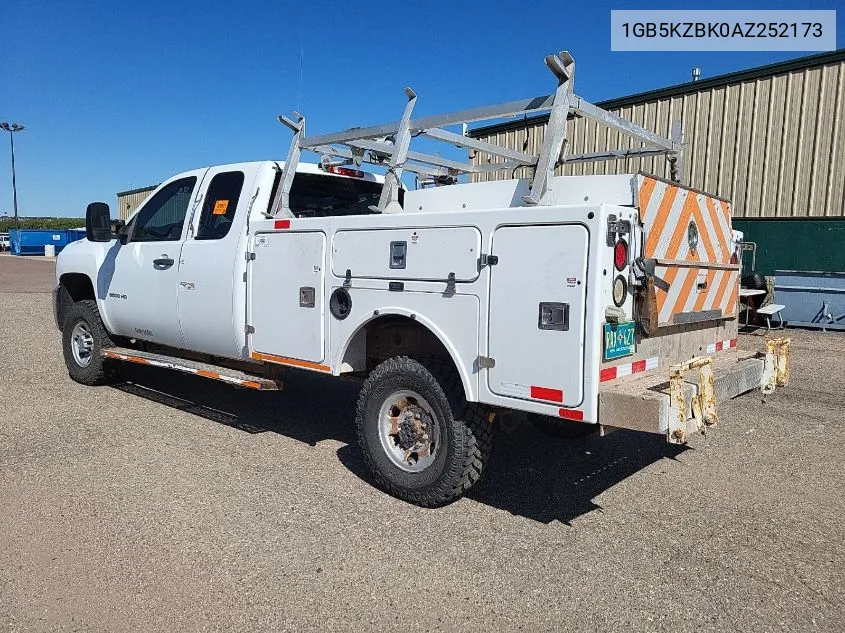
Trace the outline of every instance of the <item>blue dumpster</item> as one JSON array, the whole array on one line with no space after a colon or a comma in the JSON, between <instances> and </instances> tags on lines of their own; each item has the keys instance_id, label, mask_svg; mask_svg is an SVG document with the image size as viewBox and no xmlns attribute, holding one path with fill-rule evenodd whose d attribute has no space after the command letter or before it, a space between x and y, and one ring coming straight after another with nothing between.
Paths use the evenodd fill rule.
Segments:
<instances>
[{"instance_id":1,"label":"blue dumpster","mask_svg":"<svg viewBox=\"0 0 845 633\"><path fill-rule=\"evenodd\" d=\"M83 227L83 229L71 229L67 231L68 235L67 244L79 240L86 239L86 231Z\"/></svg>"},{"instance_id":2,"label":"blue dumpster","mask_svg":"<svg viewBox=\"0 0 845 633\"><path fill-rule=\"evenodd\" d=\"M11 251L13 255L44 255L44 246L51 243L55 248L56 255L70 242L85 238L85 230L70 230L14 229L9 231Z\"/></svg>"},{"instance_id":3,"label":"blue dumpster","mask_svg":"<svg viewBox=\"0 0 845 633\"><path fill-rule=\"evenodd\" d=\"M845 330L845 273L841 272L779 270L775 272L775 300L785 306L781 313L787 325L816 328L827 330Z\"/></svg>"}]
</instances>

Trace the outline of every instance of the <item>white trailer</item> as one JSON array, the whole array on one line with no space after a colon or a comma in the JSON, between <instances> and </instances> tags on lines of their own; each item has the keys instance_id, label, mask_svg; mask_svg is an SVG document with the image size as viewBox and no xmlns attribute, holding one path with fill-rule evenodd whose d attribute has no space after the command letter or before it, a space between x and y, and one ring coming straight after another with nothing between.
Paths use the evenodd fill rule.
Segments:
<instances>
[{"instance_id":1,"label":"white trailer","mask_svg":"<svg viewBox=\"0 0 845 633\"><path fill-rule=\"evenodd\" d=\"M769 390L788 380L788 339L774 339L765 358L736 350L738 269L728 201L647 175L556 177L553 169L565 159L565 123L568 116L590 116L627 134L643 146L626 154L666 154L677 176L682 147L679 138L665 139L587 103L572 92L573 60L566 52L545 59L559 81L555 95L446 115L412 119L416 96L410 88L404 116L396 123L306 138L303 116L279 117L295 133L286 160L209 167L179 174L162 183L126 222L110 225L107 205L93 202L87 213L88 240L69 245L58 258L54 307L70 377L87 385L109 382L123 361L147 364L259 390L280 388L283 367L361 379L363 383L355 417L362 453L376 483L392 494L419 505L437 506L457 498L478 480L489 456L495 418L504 411L525 411L543 427L566 436L625 427L659 434L676 443L717 423L716 401L759 387ZM540 155L532 156L461 136L446 126L550 109L549 128ZM499 156L501 160L480 166L410 150L411 138L422 136ZM470 184L458 182L461 174L533 165L534 178ZM420 188L407 192L401 181L403 170L416 172ZM299 162L304 148L321 154L319 166ZM386 167L384 178L361 170L364 162ZM601 160L617 153L569 158L573 160Z\"/></svg>"}]
</instances>

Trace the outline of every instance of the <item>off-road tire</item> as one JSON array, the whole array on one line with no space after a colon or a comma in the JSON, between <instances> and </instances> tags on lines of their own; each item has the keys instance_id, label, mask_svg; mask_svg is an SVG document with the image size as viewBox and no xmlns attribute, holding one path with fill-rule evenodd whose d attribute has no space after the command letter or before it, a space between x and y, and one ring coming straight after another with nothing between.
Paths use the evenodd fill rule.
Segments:
<instances>
[{"instance_id":1,"label":"off-road tire","mask_svg":"<svg viewBox=\"0 0 845 633\"><path fill-rule=\"evenodd\" d=\"M528 413L527 418L537 429L544 433L553 437L564 439L577 439L589 436L598 432L598 425L557 418L533 413Z\"/></svg>"},{"instance_id":2,"label":"off-road tire","mask_svg":"<svg viewBox=\"0 0 845 633\"><path fill-rule=\"evenodd\" d=\"M116 379L115 368L104 362L101 351L105 348L114 346L114 342L105 328L94 300L83 300L73 304L69 310L64 321L62 333L64 358L71 379L79 383L90 386L108 384ZM79 365L74 358L71 344L72 334L75 327L80 321L84 321L93 339L93 347L88 365L84 367Z\"/></svg>"},{"instance_id":3,"label":"off-road tire","mask_svg":"<svg viewBox=\"0 0 845 633\"><path fill-rule=\"evenodd\" d=\"M460 378L451 363L436 359L413 359L406 357L395 357L383 362L372 371L361 388L356 411L356 422L358 441L367 467L377 486L399 499L425 507L438 507L456 500L476 484L481 477L492 447L492 428L481 405L466 402ZM386 398L397 389L410 389L420 394L430 406L440 433L439 446L433 462L421 472L405 472L392 462L381 445L378 432L379 408Z\"/></svg>"}]
</instances>

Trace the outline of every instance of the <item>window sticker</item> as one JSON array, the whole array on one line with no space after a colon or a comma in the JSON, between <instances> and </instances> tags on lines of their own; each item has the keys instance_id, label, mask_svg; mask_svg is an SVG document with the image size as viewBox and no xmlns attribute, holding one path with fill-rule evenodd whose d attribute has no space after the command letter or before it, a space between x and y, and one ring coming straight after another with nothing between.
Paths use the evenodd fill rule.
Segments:
<instances>
[{"instance_id":1,"label":"window sticker","mask_svg":"<svg viewBox=\"0 0 845 633\"><path fill-rule=\"evenodd\" d=\"M224 215L228 209L229 200L216 200L212 213L214 215Z\"/></svg>"}]
</instances>

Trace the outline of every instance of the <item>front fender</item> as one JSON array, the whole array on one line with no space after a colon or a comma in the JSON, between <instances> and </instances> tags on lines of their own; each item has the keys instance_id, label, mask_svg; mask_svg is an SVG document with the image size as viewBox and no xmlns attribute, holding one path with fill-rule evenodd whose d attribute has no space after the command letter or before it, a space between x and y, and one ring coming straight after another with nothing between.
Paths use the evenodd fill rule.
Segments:
<instances>
[{"instance_id":1,"label":"front fender","mask_svg":"<svg viewBox=\"0 0 845 633\"><path fill-rule=\"evenodd\" d=\"M91 281L99 311L104 324L109 331L115 331L109 317L106 301L113 271L115 258L121 246L117 239L110 242L91 242L86 239L69 243L59 254L56 261L56 284L60 284L63 275L73 273L86 275Z\"/></svg>"}]
</instances>

